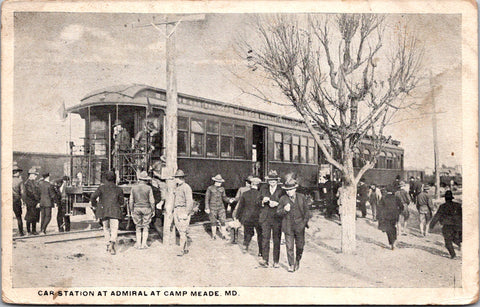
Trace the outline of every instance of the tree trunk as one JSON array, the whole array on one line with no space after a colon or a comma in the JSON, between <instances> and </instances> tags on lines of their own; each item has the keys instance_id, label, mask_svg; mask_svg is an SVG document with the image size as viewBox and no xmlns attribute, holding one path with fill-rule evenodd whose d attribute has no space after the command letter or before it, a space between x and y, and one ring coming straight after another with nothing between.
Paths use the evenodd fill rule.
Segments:
<instances>
[{"instance_id":1,"label":"tree trunk","mask_svg":"<svg viewBox=\"0 0 480 307\"><path fill-rule=\"evenodd\" d=\"M344 154L344 176L342 192L340 193L341 215L341 227L342 229L341 246L342 253L351 254L355 251L356 247L356 203L357 187L354 179L353 154L349 149Z\"/></svg>"}]
</instances>

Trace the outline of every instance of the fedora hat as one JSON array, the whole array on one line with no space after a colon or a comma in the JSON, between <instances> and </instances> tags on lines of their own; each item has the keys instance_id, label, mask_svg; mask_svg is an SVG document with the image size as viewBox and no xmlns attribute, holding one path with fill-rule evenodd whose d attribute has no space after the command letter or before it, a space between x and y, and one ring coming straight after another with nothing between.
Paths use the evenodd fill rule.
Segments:
<instances>
[{"instance_id":1,"label":"fedora hat","mask_svg":"<svg viewBox=\"0 0 480 307\"><path fill-rule=\"evenodd\" d=\"M160 160L161 162L166 163L166 156L164 155L163 154L160 158Z\"/></svg>"},{"instance_id":2,"label":"fedora hat","mask_svg":"<svg viewBox=\"0 0 480 307\"><path fill-rule=\"evenodd\" d=\"M283 184L282 189L286 190L290 190L295 189L298 187L297 181L295 179L291 178L290 178Z\"/></svg>"},{"instance_id":3,"label":"fedora hat","mask_svg":"<svg viewBox=\"0 0 480 307\"><path fill-rule=\"evenodd\" d=\"M151 178L146 171L142 171L138 176L138 180L145 180L143 181L151 180Z\"/></svg>"},{"instance_id":4,"label":"fedora hat","mask_svg":"<svg viewBox=\"0 0 480 307\"><path fill-rule=\"evenodd\" d=\"M427 184L424 184L423 186L423 190L429 190L430 188L431 187Z\"/></svg>"},{"instance_id":5,"label":"fedora hat","mask_svg":"<svg viewBox=\"0 0 480 307\"><path fill-rule=\"evenodd\" d=\"M35 167L32 167L28 172L28 174L34 174L39 175L39 173Z\"/></svg>"},{"instance_id":6,"label":"fedora hat","mask_svg":"<svg viewBox=\"0 0 480 307\"><path fill-rule=\"evenodd\" d=\"M180 169L178 169L175 173L174 177L185 177L185 173Z\"/></svg>"},{"instance_id":7,"label":"fedora hat","mask_svg":"<svg viewBox=\"0 0 480 307\"><path fill-rule=\"evenodd\" d=\"M121 120L117 119L116 119L113 125L113 127L120 125L124 124L123 123Z\"/></svg>"},{"instance_id":8,"label":"fedora hat","mask_svg":"<svg viewBox=\"0 0 480 307\"><path fill-rule=\"evenodd\" d=\"M13 163L13 172L18 171L18 172L22 172L24 170L22 169L20 167L19 168L17 163L15 160Z\"/></svg>"},{"instance_id":9,"label":"fedora hat","mask_svg":"<svg viewBox=\"0 0 480 307\"><path fill-rule=\"evenodd\" d=\"M251 175L248 175L245 179L245 181L250 182L251 182L251 179L255 178Z\"/></svg>"},{"instance_id":10,"label":"fedora hat","mask_svg":"<svg viewBox=\"0 0 480 307\"><path fill-rule=\"evenodd\" d=\"M267 177L266 175L265 180L280 180L280 176L279 178L278 174L276 170L271 170L270 172L269 170Z\"/></svg>"},{"instance_id":11,"label":"fedora hat","mask_svg":"<svg viewBox=\"0 0 480 307\"><path fill-rule=\"evenodd\" d=\"M260 184L261 183L261 179L260 179L256 177L253 177L249 180L251 184L256 185Z\"/></svg>"},{"instance_id":12,"label":"fedora hat","mask_svg":"<svg viewBox=\"0 0 480 307\"><path fill-rule=\"evenodd\" d=\"M219 182L225 182L225 181L220 174L215 175L217 176L210 178L214 181Z\"/></svg>"}]
</instances>

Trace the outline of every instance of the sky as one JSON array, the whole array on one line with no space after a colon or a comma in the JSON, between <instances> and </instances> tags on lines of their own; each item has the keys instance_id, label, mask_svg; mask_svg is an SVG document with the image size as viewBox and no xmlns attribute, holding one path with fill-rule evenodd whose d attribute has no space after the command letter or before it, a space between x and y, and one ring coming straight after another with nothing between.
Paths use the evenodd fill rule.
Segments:
<instances>
[{"instance_id":1,"label":"sky","mask_svg":"<svg viewBox=\"0 0 480 307\"><path fill-rule=\"evenodd\" d=\"M21 151L55 153L66 153L70 133L76 141L83 134L83 124L75 115L70 119L62 120L59 111L63 102L68 108L75 105L90 92L110 86L135 83L165 88L165 41L164 28L138 27L160 19L161 15L137 14L70 13L30 13L24 12L15 14L14 48L14 151ZM297 116L293 108L268 105L248 94L250 84L263 85L275 96L276 101L289 102L271 88L271 83L249 69L236 50L239 35L248 35L245 25L253 16L244 14L206 14L205 21L183 22L176 28L177 68L178 91L189 94L216 100L253 107L291 116ZM435 101L437 112L440 158L440 163L453 166L462 163L461 58L461 15L400 15L387 15L387 24L405 23L425 46L424 73L432 72L436 86ZM431 87L425 86L414 99L418 100L418 107L399 112L386 132L400 142L405 151L405 168L416 168L433 167L432 102L426 95Z\"/></svg>"}]
</instances>

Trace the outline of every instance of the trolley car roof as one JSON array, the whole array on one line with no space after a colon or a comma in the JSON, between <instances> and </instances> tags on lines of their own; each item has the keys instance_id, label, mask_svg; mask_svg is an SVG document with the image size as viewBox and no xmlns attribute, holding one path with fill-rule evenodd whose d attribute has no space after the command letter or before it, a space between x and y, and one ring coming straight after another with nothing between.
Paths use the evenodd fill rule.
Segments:
<instances>
[{"instance_id":1,"label":"trolley car roof","mask_svg":"<svg viewBox=\"0 0 480 307\"><path fill-rule=\"evenodd\" d=\"M136 106L145 107L150 103L152 107L162 108L166 108L166 91L162 89L140 84L132 84L130 85L122 85L105 88L90 93L82 99L80 104L74 106L67 109L67 112L80 114L84 110L89 107L112 105L125 106ZM196 111L208 111L208 113L221 113L225 116L230 117L242 117L254 121L265 120L295 126L304 126L303 119L260 110L224 102L181 93L178 93L178 108L181 110Z\"/></svg>"}]
</instances>

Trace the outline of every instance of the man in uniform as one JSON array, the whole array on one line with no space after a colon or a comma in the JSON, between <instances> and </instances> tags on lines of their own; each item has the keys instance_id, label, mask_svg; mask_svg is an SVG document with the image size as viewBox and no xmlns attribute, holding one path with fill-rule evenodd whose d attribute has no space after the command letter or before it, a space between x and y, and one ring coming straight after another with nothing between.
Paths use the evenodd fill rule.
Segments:
<instances>
[{"instance_id":1,"label":"man in uniform","mask_svg":"<svg viewBox=\"0 0 480 307\"><path fill-rule=\"evenodd\" d=\"M440 206L437 212L431 221L430 225L430 229L432 229L438 221L442 224L442 232L444 239L446 247L452 260L456 257L452 242L461 247L462 237L462 205L459 203L451 201L454 199L453 195L451 191L445 191L445 203Z\"/></svg>"},{"instance_id":2,"label":"man in uniform","mask_svg":"<svg viewBox=\"0 0 480 307\"><path fill-rule=\"evenodd\" d=\"M120 156L121 153L124 153L129 151L131 147L131 142L130 135L128 131L122 127L122 120L117 119L113 125L114 131L113 135L114 139L114 152L113 150L114 158L114 166L117 178L117 182L120 181L119 175L123 172L122 168L123 162Z\"/></svg>"},{"instance_id":3,"label":"man in uniform","mask_svg":"<svg viewBox=\"0 0 480 307\"><path fill-rule=\"evenodd\" d=\"M215 177L211 177L215 184L208 187L206 192L205 199L205 211L209 216L211 224L212 237L215 241L216 237L217 220L220 224L220 230L225 240L228 238L225 225L226 215L224 203L231 203L235 200L226 196L225 188L220 185L225 181L219 173Z\"/></svg>"},{"instance_id":4,"label":"man in uniform","mask_svg":"<svg viewBox=\"0 0 480 307\"><path fill-rule=\"evenodd\" d=\"M51 221L52 209L54 206L56 195L54 187L50 182L50 175L47 171L47 173L42 174L43 179L39 181L40 195L40 203L41 231L46 235L46 230L50 221Z\"/></svg>"},{"instance_id":5,"label":"man in uniform","mask_svg":"<svg viewBox=\"0 0 480 307\"><path fill-rule=\"evenodd\" d=\"M257 233L258 255L262 257L262 231L259 222L259 218L260 208L257 204L260 197L260 192L258 191L258 187L261 181L259 178L249 178L250 185L250 189L242 194L241 195L237 205L233 213L233 219L239 219L241 224L244 226L244 242L242 250L245 254L248 251L249 245L253 236L255 231Z\"/></svg>"},{"instance_id":6,"label":"man in uniform","mask_svg":"<svg viewBox=\"0 0 480 307\"><path fill-rule=\"evenodd\" d=\"M191 216L194 210L193 205L193 195L191 187L185 182L185 173L181 170L177 170L174 176L176 180L177 185L174 192L174 207L173 214L175 227L176 227L179 233L180 237L180 250L177 256L182 256L189 252L187 242L187 234Z\"/></svg>"},{"instance_id":7,"label":"man in uniform","mask_svg":"<svg viewBox=\"0 0 480 307\"><path fill-rule=\"evenodd\" d=\"M260 197L258 204L260 207L259 222L262 228L262 254L263 260L259 263L263 267L268 267L269 263L270 247L270 239L273 238L273 263L274 268L278 268L279 264L281 237L282 219L276 213L280 198L284 195L284 192L278 185L280 178L275 170L270 170L265 179L268 183L268 186L263 186L260 190Z\"/></svg>"},{"instance_id":8,"label":"man in uniform","mask_svg":"<svg viewBox=\"0 0 480 307\"><path fill-rule=\"evenodd\" d=\"M20 236L24 236L25 234L23 229L22 212L22 198L23 182L20 174L23 170L17 166L17 162L13 162L13 176L12 183L13 195L12 193L13 199L13 209L15 216L17 220L18 228Z\"/></svg>"},{"instance_id":9,"label":"man in uniform","mask_svg":"<svg viewBox=\"0 0 480 307\"><path fill-rule=\"evenodd\" d=\"M138 183L132 187L130 195L129 206L133 221L136 227L136 241L135 248L140 249L144 249L148 248L147 242L149 233L149 226L155 213L155 201L152 188L147 182L151 180L146 171L142 171L138 176Z\"/></svg>"},{"instance_id":10,"label":"man in uniform","mask_svg":"<svg viewBox=\"0 0 480 307\"><path fill-rule=\"evenodd\" d=\"M28 209L25 216L27 232L28 234L37 235L36 228L36 223L38 223L40 218L40 211L39 207L40 197L40 190L36 181L37 176L39 174L35 167L32 167L28 172L28 179L24 183L24 188L22 192L22 199Z\"/></svg>"},{"instance_id":11,"label":"man in uniform","mask_svg":"<svg viewBox=\"0 0 480 307\"><path fill-rule=\"evenodd\" d=\"M419 215L420 224L419 226L421 235L426 236L428 233L428 224L432 216L433 206L432 199L428 195L429 186L425 184L421 193L417 197L417 208Z\"/></svg>"},{"instance_id":12,"label":"man in uniform","mask_svg":"<svg viewBox=\"0 0 480 307\"><path fill-rule=\"evenodd\" d=\"M296 181L292 178L287 180L282 188L285 190L287 195L283 195L280 199L277 212L280 216L283 216L282 223L282 230L285 235L286 246L288 262L289 266L288 271L293 272L298 270L300 265L305 243L305 228L308 227L308 222L311 217L311 214L306 199L304 195L296 192L298 186Z\"/></svg>"},{"instance_id":13,"label":"man in uniform","mask_svg":"<svg viewBox=\"0 0 480 307\"><path fill-rule=\"evenodd\" d=\"M166 192L167 194L167 188L164 176L162 175L162 171L165 166L165 158L166 157L162 156L160 161L155 162L152 166L152 178L151 185L154 197L155 203L155 214L152 220L153 226L159 235L163 238L163 216L162 209L165 202Z\"/></svg>"}]
</instances>

